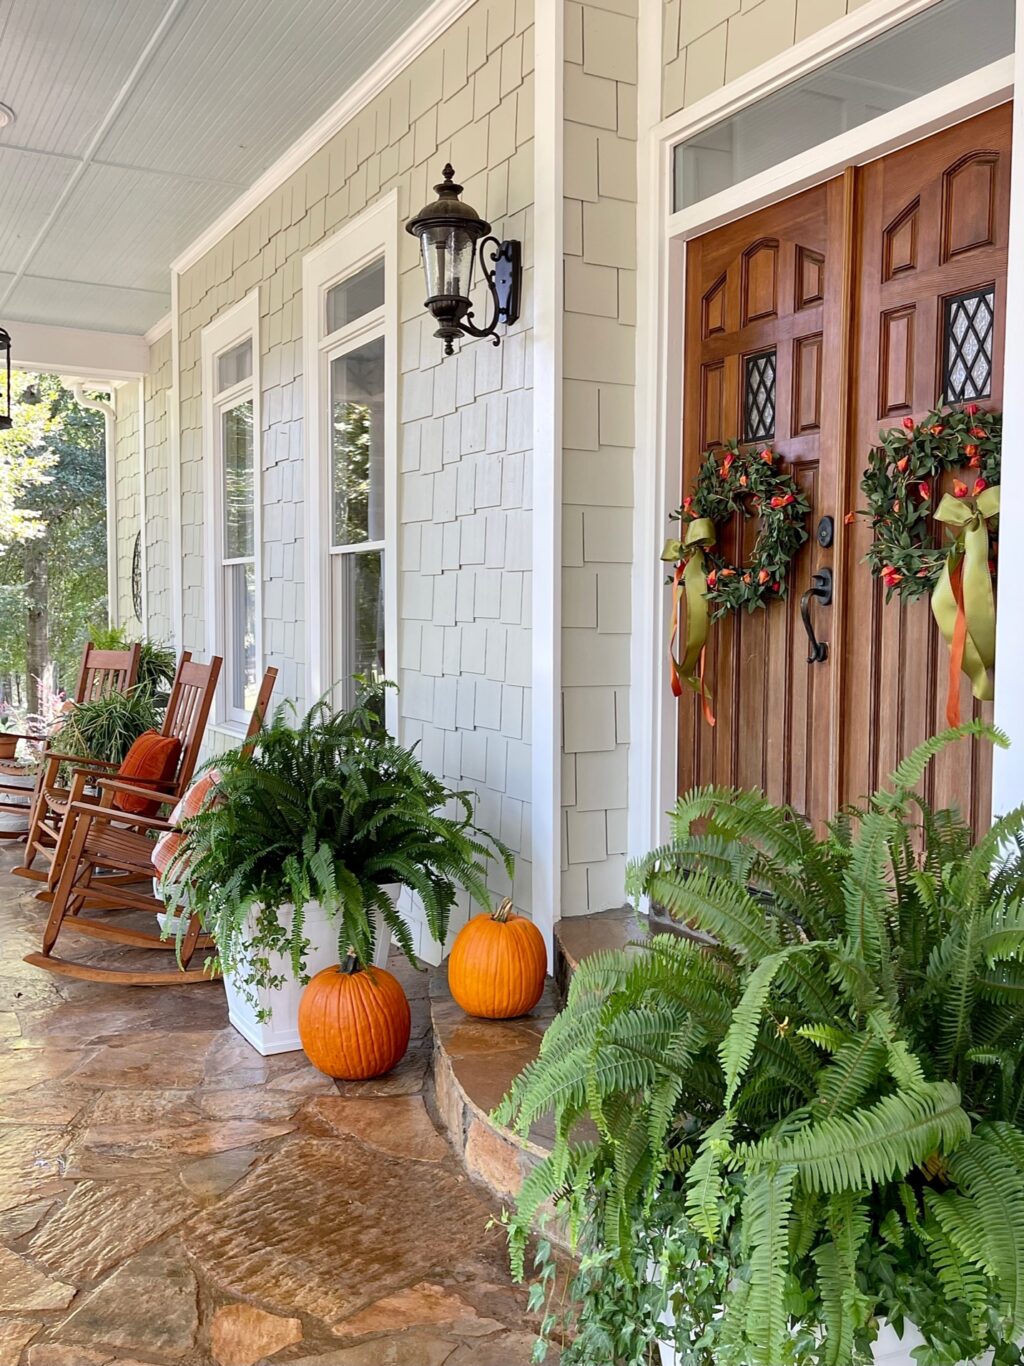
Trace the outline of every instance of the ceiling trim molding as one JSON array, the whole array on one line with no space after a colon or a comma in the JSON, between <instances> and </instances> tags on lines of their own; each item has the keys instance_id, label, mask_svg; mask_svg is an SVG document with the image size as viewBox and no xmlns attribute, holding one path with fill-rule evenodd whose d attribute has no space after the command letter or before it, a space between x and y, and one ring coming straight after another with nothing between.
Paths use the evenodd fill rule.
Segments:
<instances>
[{"instance_id":1,"label":"ceiling trim molding","mask_svg":"<svg viewBox=\"0 0 1024 1366\"><path fill-rule=\"evenodd\" d=\"M191 268L275 190L299 169L451 25L475 4L478 0L435 0L428 9L374 65L261 176L171 263L171 271L181 274Z\"/></svg>"},{"instance_id":2,"label":"ceiling trim molding","mask_svg":"<svg viewBox=\"0 0 1024 1366\"><path fill-rule=\"evenodd\" d=\"M172 322L172 314L168 312L158 320L143 334L143 339L148 347L151 347L154 343L171 330Z\"/></svg>"},{"instance_id":3,"label":"ceiling trim molding","mask_svg":"<svg viewBox=\"0 0 1024 1366\"><path fill-rule=\"evenodd\" d=\"M12 340L12 363L20 369L58 373L84 379L134 379L149 373L149 346L144 336L13 321L8 322Z\"/></svg>"}]
</instances>

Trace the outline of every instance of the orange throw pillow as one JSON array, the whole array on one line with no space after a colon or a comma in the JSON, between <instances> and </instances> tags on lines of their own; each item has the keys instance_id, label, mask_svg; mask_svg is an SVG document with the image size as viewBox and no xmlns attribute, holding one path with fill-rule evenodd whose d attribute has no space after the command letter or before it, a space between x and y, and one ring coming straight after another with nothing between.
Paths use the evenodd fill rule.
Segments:
<instances>
[{"instance_id":1,"label":"orange throw pillow","mask_svg":"<svg viewBox=\"0 0 1024 1366\"><path fill-rule=\"evenodd\" d=\"M177 737L163 737L158 732L150 730L142 734L133 744L117 772L117 777L139 787L158 787L174 778L181 752L181 740ZM119 809L132 814L150 816L158 813L161 803L126 794L116 793L112 804Z\"/></svg>"}]
</instances>

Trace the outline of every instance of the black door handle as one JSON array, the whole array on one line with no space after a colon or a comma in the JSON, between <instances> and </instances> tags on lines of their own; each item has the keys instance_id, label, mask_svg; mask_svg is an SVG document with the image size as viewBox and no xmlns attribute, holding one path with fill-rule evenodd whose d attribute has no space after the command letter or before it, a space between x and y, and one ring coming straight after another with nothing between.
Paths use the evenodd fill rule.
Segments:
<instances>
[{"instance_id":1,"label":"black door handle","mask_svg":"<svg viewBox=\"0 0 1024 1366\"><path fill-rule=\"evenodd\" d=\"M828 643L817 639L810 617L810 603L812 598L818 599L823 606L830 606L833 594L833 584L832 569L826 568L816 572L812 576L811 586L802 594L800 601L801 618L809 640L808 663L824 662L828 657Z\"/></svg>"}]
</instances>

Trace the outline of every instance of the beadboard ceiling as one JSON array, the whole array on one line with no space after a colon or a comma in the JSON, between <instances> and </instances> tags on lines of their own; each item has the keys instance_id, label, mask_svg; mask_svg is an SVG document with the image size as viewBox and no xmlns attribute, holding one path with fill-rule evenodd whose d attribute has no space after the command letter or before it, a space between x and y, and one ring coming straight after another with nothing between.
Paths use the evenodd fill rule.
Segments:
<instances>
[{"instance_id":1,"label":"beadboard ceiling","mask_svg":"<svg viewBox=\"0 0 1024 1366\"><path fill-rule=\"evenodd\" d=\"M0 322L9 326L22 321L141 335L170 309L169 263L246 190L375 63L429 6L431 0L0 0L0 101L14 109L17 121L0 131Z\"/></svg>"}]
</instances>

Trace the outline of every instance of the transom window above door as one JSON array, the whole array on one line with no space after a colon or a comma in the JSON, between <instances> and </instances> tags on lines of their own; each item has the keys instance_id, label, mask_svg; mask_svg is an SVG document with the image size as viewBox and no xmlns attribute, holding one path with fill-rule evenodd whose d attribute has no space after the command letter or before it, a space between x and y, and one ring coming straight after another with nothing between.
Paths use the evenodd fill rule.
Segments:
<instances>
[{"instance_id":1,"label":"transom window above door","mask_svg":"<svg viewBox=\"0 0 1024 1366\"><path fill-rule=\"evenodd\" d=\"M673 210L686 209L851 129L867 123L1014 52L1015 0L940 0L921 13L676 144L673 149Z\"/></svg>"}]
</instances>

